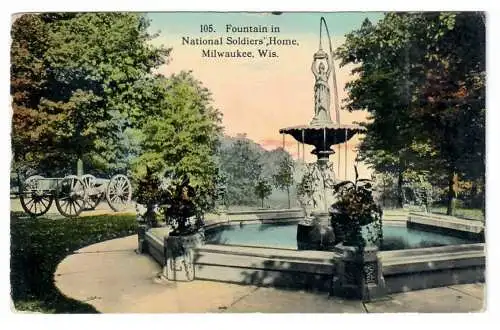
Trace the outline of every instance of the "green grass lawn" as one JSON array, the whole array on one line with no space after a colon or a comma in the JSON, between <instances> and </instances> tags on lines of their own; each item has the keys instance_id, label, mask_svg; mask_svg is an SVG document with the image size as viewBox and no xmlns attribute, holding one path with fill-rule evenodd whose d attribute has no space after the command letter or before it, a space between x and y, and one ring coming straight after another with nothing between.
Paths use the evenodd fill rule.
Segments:
<instances>
[{"instance_id":1,"label":"green grass lawn","mask_svg":"<svg viewBox=\"0 0 500 330\"><path fill-rule=\"evenodd\" d=\"M486 219L482 213L481 209L476 209L456 208L454 217L470 220L483 221ZM384 208L384 214L387 215L397 213L402 213L409 212L409 210L401 208ZM446 215L447 208L443 206L432 206L430 212L432 213Z\"/></svg>"},{"instance_id":2,"label":"green grass lawn","mask_svg":"<svg viewBox=\"0 0 500 330\"><path fill-rule=\"evenodd\" d=\"M484 221L485 219L484 215L480 209L474 209L456 208L455 212L455 216L459 218L462 218L470 220ZM433 213L442 214L446 215L447 209L446 207L431 207L431 212Z\"/></svg>"},{"instance_id":3,"label":"green grass lawn","mask_svg":"<svg viewBox=\"0 0 500 330\"><path fill-rule=\"evenodd\" d=\"M130 235L136 233L136 224L135 215L110 215L81 217L73 219L59 219L55 220L44 218L31 219L21 213L11 213L11 255L10 266L11 294L16 310L33 311L47 313L94 313L98 312L91 306L66 297L59 292L54 284L53 275L57 266L66 256L83 247L98 242Z\"/></svg>"}]
</instances>

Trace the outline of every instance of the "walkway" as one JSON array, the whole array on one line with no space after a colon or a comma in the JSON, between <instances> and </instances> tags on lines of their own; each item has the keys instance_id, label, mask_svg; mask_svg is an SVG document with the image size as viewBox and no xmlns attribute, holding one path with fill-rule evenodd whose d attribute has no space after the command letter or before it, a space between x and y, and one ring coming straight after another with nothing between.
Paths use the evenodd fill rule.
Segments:
<instances>
[{"instance_id":1,"label":"walkway","mask_svg":"<svg viewBox=\"0 0 500 330\"><path fill-rule=\"evenodd\" d=\"M137 246L137 236L133 236L107 241L86 247L65 258L59 265L54 275L57 286L62 293L72 298L87 302L103 313L171 313L232 312L237 313L256 312L279 313L356 313L405 312L477 312L483 310L484 284L468 284L395 294L384 300L370 303L362 303L358 301L348 301L308 292L203 281L183 282L165 282L157 277L161 267L147 255L137 255L134 250Z\"/></svg>"}]
</instances>

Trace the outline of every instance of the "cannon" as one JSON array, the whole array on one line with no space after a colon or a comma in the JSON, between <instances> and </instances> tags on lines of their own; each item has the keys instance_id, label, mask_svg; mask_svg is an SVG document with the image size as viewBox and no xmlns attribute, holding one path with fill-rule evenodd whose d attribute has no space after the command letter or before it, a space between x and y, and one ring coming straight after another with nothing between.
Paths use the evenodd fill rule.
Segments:
<instances>
[{"instance_id":1,"label":"cannon","mask_svg":"<svg viewBox=\"0 0 500 330\"><path fill-rule=\"evenodd\" d=\"M27 178L22 186L20 193L20 202L25 212L35 217L45 214L50 208L54 200L58 211L62 215L66 217L76 217L80 215L82 211L88 210L92 210L105 198L110 208L116 212L123 210L130 203L132 192L132 188L129 180L125 175L119 174L114 176L110 179L97 178L90 174L86 174L80 177L74 175L70 175L63 178L47 178L37 175Z\"/></svg>"}]
</instances>

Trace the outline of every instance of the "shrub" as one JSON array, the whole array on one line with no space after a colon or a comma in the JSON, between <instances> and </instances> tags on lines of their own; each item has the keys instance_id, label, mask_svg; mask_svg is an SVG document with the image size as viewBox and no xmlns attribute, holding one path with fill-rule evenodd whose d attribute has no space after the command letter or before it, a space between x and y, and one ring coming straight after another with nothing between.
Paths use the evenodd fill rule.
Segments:
<instances>
[{"instance_id":1,"label":"shrub","mask_svg":"<svg viewBox=\"0 0 500 330\"><path fill-rule=\"evenodd\" d=\"M141 179L138 186L137 199L137 204L142 204L142 208L138 207L138 217L143 221L154 227L158 225L158 221L161 219L168 225L172 227L172 232L169 234L173 236L180 235L188 235L200 229L204 225L203 220L203 207L197 204L195 199L196 193L195 189L191 186L189 177L185 175L178 177L172 174L167 174L162 177L155 175L148 169L145 177Z\"/></svg>"},{"instance_id":2,"label":"shrub","mask_svg":"<svg viewBox=\"0 0 500 330\"><path fill-rule=\"evenodd\" d=\"M371 180L358 178L358 172L355 166L355 181L344 181L334 185L334 191L336 200L331 207L331 220L337 241L341 242L345 245L354 246L363 249L366 244L365 239L362 234L362 227L373 223L373 228L368 228L368 239L370 243L375 243L380 244L382 241L382 209L374 200L372 193L372 187Z\"/></svg>"}]
</instances>

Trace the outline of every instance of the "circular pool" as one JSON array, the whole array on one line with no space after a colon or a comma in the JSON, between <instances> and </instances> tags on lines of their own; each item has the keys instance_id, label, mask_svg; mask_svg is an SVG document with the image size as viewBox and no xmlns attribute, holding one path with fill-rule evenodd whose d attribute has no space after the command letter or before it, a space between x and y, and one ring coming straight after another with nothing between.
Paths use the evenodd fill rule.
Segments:
<instances>
[{"instance_id":1,"label":"circular pool","mask_svg":"<svg viewBox=\"0 0 500 330\"><path fill-rule=\"evenodd\" d=\"M205 233L206 243L215 244L276 248L297 250L297 242L296 238L297 230L297 223L275 224L259 224L253 223L251 224L237 223L235 224L226 224L207 229ZM383 224L383 243L379 250L383 251L398 250L463 244L474 243L478 243L479 240L461 238L441 233L430 232L418 229L408 228L403 225L393 225Z\"/></svg>"}]
</instances>

